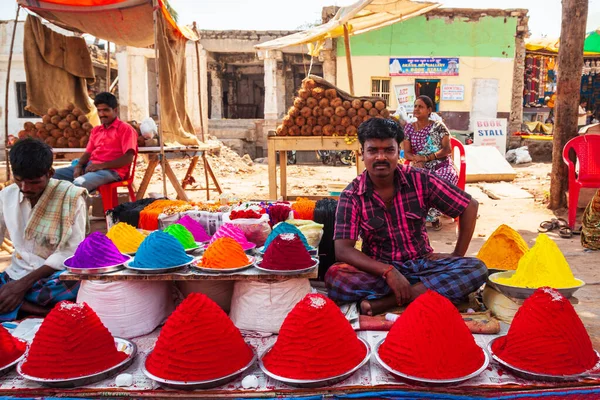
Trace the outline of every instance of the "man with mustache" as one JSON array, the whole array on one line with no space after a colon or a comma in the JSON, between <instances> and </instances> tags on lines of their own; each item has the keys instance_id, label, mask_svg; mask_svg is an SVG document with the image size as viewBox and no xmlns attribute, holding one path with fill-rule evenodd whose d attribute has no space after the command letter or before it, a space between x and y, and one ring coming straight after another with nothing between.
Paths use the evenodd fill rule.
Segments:
<instances>
[{"instance_id":1,"label":"man with mustache","mask_svg":"<svg viewBox=\"0 0 600 400\"><path fill-rule=\"evenodd\" d=\"M18 313L40 315L46 315L55 303L65 300L75 300L79 286L78 282L60 281L59 276L62 272L65 259L73 255L77 247L85 237L88 219L86 203L87 191L68 182L56 180L51 178L54 173L52 149L42 141L31 139L24 139L17 142L10 150L9 156L15 183L0 191L0 244L8 234L12 241L15 251L12 256L10 265L4 273L0 273L0 321L16 320Z\"/></svg>"},{"instance_id":2,"label":"man with mustache","mask_svg":"<svg viewBox=\"0 0 600 400\"><path fill-rule=\"evenodd\" d=\"M102 185L122 180L127 176L130 170L130 166L137 152L137 132L128 124L120 120L117 116L118 103L116 97L110 93L104 92L98 94L95 98L94 103L96 107L102 124L93 128L85 152L79 159L76 165L56 170L54 178L72 182L77 186L85 187L91 193Z\"/></svg>"},{"instance_id":3,"label":"man with mustache","mask_svg":"<svg viewBox=\"0 0 600 400\"><path fill-rule=\"evenodd\" d=\"M455 302L461 301L485 282L488 268L477 258L464 258L473 234L477 217L478 203L465 192L425 170L398 164L400 144L404 138L403 130L396 122L387 119L373 118L361 124L357 131L366 170L344 189L340 197L337 210L334 238L337 263L330 267L325 276L329 297L338 303L359 302L361 314L375 315L394 307L407 304L430 288ZM434 207L453 218L460 217L458 239L452 254L436 254L431 247L427 236L425 219L430 207ZM362 252L354 248L359 235L363 239Z\"/></svg>"}]
</instances>

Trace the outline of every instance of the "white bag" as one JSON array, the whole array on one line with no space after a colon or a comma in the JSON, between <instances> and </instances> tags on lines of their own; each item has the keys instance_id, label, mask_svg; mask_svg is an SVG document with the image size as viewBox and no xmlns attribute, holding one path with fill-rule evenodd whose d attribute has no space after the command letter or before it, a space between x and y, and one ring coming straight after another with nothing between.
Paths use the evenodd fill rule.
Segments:
<instances>
[{"instance_id":1,"label":"white bag","mask_svg":"<svg viewBox=\"0 0 600 400\"><path fill-rule=\"evenodd\" d=\"M169 316L174 309L173 290L172 282L164 281L127 281L111 282L83 280L81 284L77 298L78 303L85 302L93 309L113 336L127 339L147 334L153 331Z\"/></svg>"},{"instance_id":2,"label":"white bag","mask_svg":"<svg viewBox=\"0 0 600 400\"><path fill-rule=\"evenodd\" d=\"M151 139L155 137L157 135L158 129L156 122L151 118L145 118L140 124L140 131L144 139Z\"/></svg>"},{"instance_id":3,"label":"white bag","mask_svg":"<svg viewBox=\"0 0 600 400\"><path fill-rule=\"evenodd\" d=\"M227 313L228 313L231 307L231 302L233 293L234 281L220 281L206 280L204 281L179 281L177 284L184 297L186 297L191 293L203 293L212 300Z\"/></svg>"},{"instance_id":4,"label":"white bag","mask_svg":"<svg viewBox=\"0 0 600 400\"><path fill-rule=\"evenodd\" d=\"M231 307L230 318L239 329L271 333L278 333L285 318L295 305L311 291L309 280L298 278L279 282L271 283L256 281L235 281Z\"/></svg>"}]
</instances>

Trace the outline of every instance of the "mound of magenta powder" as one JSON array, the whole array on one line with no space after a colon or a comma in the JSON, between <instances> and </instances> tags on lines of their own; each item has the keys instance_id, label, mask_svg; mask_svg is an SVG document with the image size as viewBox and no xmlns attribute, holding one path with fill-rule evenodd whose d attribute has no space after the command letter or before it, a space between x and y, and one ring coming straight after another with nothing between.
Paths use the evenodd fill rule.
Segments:
<instances>
[{"instance_id":1,"label":"mound of magenta powder","mask_svg":"<svg viewBox=\"0 0 600 400\"><path fill-rule=\"evenodd\" d=\"M226 223L219 228L212 237L210 241L211 244L217 240L224 237L228 237L233 239L241 245L244 251L254 248L255 244L248 241L243 231L239 227L235 225L230 223Z\"/></svg>"},{"instance_id":2,"label":"mound of magenta powder","mask_svg":"<svg viewBox=\"0 0 600 400\"><path fill-rule=\"evenodd\" d=\"M294 234L289 233L287 234L282 234L275 238L267 249L263 257L260 267L271 270L283 270L287 271L304 269L309 268L315 264L307 250L298 236Z\"/></svg>"},{"instance_id":3,"label":"mound of magenta powder","mask_svg":"<svg viewBox=\"0 0 600 400\"><path fill-rule=\"evenodd\" d=\"M189 230L192 234L196 242L206 242L210 240L210 236L199 222L187 215L177 221L177 223L183 226Z\"/></svg>"}]
</instances>

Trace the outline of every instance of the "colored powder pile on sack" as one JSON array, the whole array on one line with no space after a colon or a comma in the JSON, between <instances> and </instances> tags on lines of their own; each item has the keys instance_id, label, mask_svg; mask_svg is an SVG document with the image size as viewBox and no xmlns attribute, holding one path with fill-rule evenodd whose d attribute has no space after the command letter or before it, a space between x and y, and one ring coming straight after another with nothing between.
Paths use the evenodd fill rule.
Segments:
<instances>
[{"instance_id":1,"label":"colored powder pile on sack","mask_svg":"<svg viewBox=\"0 0 600 400\"><path fill-rule=\"evenodd\" d=\"M140 213L138 227L146 230L153 231L158 229L158 217L165 209L175 207L183 207L189 205L186 201L172 200L158 200L153 202L144 208Z\"/></svg>"},{"instance_id":2,"label":"colored powder pile on sack","mask_svg":"<svg viewBox=\"0 0 600 400\"><path fill-rule=\"evenodd\" d=\"M290 214L292 210L289 203L275 203L268 207L269 223L271 227L279 223L287 220L290 218Z\"/></svg>"},{"instance_id":3,"label":"colored powder pile on sack","mask_svg":"<svg viewBox=\"0 0 600 400\"><path fill-rule=\"evenodd\" d=\"M476 344L473 336L455 306L446 298L434 291L427 291L410 304L405 311L394 324L384 342L379 348L379 355L384 362L393 369L402 373L415 377L429 379L451 379L466 376L478 370L484 363L484 351Z\"/></svg>"},{"instance_id":4,"label":"colored powder pile on sack","mask_svg":"<svg viewBox=\"0 0 600 400\"><path fill-rule=\"evenodd\" d=\"M65 261L65 265L72 268L100 268L110 266L120 265L130 258L122 254L112 241L105 235L100 232L95 232L91 234L80 243L75 252L73 257Z\"/></svg>"},{"instance_id":5,"label":"colored powder pile on sack","mask_svg":"<svg viewBox=\"0 0 600 400\"><path fill-rule=\"evenodd\" d=\"M210 236L199 222L187 215L177 221L177 223L183 226L191 232L196 242L206 242L210 240Z\"/></svg>"},{"instance_id":6,"label":"colored powder pile on sack","mask_svg":"<svg viewBox=\"0 0 600 400\"><path fill-rule=\"evenodd\" d=\"M154 231L142 242L131 265L135 268L144 268L148 269L167 268L186 264L193 261L193 257L186 254L184 249L180 242L174 237L169 234L162 231Z\"/></svg>"},{"instance_id":7,"label":"colored powder pile on sack","mask_svg":"<svg viewBox=\"0 0 600 400\"><path fill-rule=\"evenodd\" d=\"M526 288L537 288L545 286L556 288L564 288L578 286L581 282L575 279L564 256L556 244L546 234L539 234L533 247L520 259L517 270L513 276L509 278L499 278L495 280L497 283Z\"/></svg>"},{"instance_id":8,"label":"colored powder pile on sack","mask_svg":"<svg viewBox=\"0 0 600 400\"><path fill-rule=\"evenodd\" d=\"M202 256L202 267L214 269L229 269L242 267L247 265L250 263L248 257L239 243L233 239L227 237L223 237L210 244Z\"/></svg>"},{"instance_id":9,"label":"colored powder pile on sack","mask_svg":"<svg viewBox=\"0 0 600 400\"><path fill-rule=\"evenodd\" d=\"M581 243L584 248L595 250L600 250L600 190L598 190L584 211L582 218Z\"/></svg>"},{"instance_id":10,"label":"colored powder pile on sack","mask_svg":"<svg viewBox=\"0 0 600 400\"><path fill-rule=\"evenodd\" d=\"M169 317L161 331L154 349L146 361L146 368L152 374L160 378L178 381L202 381L220 378L236 372L247 365L253 359L253 352L250 346L244 342L242 335L225 313L218 305L203 294L197 293L191 293Z\"/></svg>"},{"instance_id":11,"label":"colored powder pile on sack","mask_svg":"<svg viewBox=\"0 0 600 400\"><path fill-rule=\"evenodd\" d=\"M232 239L241 245L244 251L249 250L255 247L254 243L249 242L241 229L235 225L230 223L225 223L227 224L222 225L213 236L210 241L211 244L217 240L221 238L227 237Z\"/></svg>"},{"instance_id":12,"label":"colored powder pile on sack","mask_svg":"<svg viewBox=\"0 0 600 400\"><path fill-rule=\"evenodd\" d=\"M566 375L582 373L591 369L597 364L598 358L594 350L589 336L570 302L556 290L549 288L539 288L525 301L517 312L506 336L497 339L492 346L493 352L503 360L515 367L532 372L556 375Z\"/></svg>"},{"instance_id":13,"label":"colored powder pile on sack","mask_svg":"<svg viewBox=\"0 0 600 400\"><path fill-rule=\"evenodd\" d=\"M273 240L265 253L262 261L260 267L271 270L280 270L285 271L305 269L310 267L315 264L302 242L297 235L291 234L282 234Z\"/></svg>"},{"instance_id":14,"label":"colored powder pile on sack","mask_svg":"<svg viewBox=\"0 0 600 400\"><path fill-rule=\"evenodd\" d=\"M295 202L290 206L294 212L294 217L297 219L309 220L313 220L316 202L312 200L306 198L298 197Z\"/></svg>"},{"instance_id":15,"label":"colored powder pile on sack","mask_svg":"<svg viewBox=\"0 0 600 400\"><path fill-rule=\"evenodd\" d=\"M326 297L319 294L308 294L295 306L285 319L281 327L276 343L268 353L263 358L263 364L270 372L283 377L294 379L321 379L336 376L347 372L356 367L366 357L366 348L358 338L355 332L336 304Z\"/></svg>"},{"instance_id":16,"label":"colored powder pile on sack","mask_svg":"<svg viewBox=\"0 0 600 400\"><path fill-rule=\"evenodd\" d=\"M101 372L117 365L127 358L126 354L117 350L113 337L92 309L85 303L80 304L68 302L59 302L45 318L34 338L22 369L24 373L35 377L50 379L73 378Z\"/></svg>"},{"instance_id":17,"label":"colored powder pile on sack","mask_svg":"<svg viewBox=\"0 0 600 400\"><path fill-rule=\"evenodd\" d=\"M516 270L520 259L529 249L525 241L518 232L506 225L502 224L497 228L482 246L477 255L478 258L485 263L488 269L512 270Z\"/></svg>"},{"instance_id":18,"label":"colored powder pile on sack","mask_svg":"<svg viewBox=\"0 0 600 400\"><path fill-rule=\"evenodd\" d=\"M0 368L1 368L13 362L23 355L26 350L27 345L26 342L20 340L15 337L10 333L0 324Z\"/></svg>"},{"instance_id":19,"label":"colored powder pile on sack","mask_svg":"<svg viewBox=\"0 0 600 400\"><path fill-rule=\"evenodd\" d=\"M303 233L295 226L287 222L282 222L273 227L272 231L267 238L264 245L264 251L266 251L273 240L282 234L287 234L289 233L298 236L307 250L311 250L312 249Z\"/></svg>"},{"instance_id":20,"label":"colored powder pile on sack","mask_svg":"<svg viewBox=\"0 0 600 400\"><path fill-rule=\"evenodd\" d=\"M121 253L135 253L145 238L146 237L134 227L124 222L119 222L108 230L106 235L116 246Z\"/></svg>"},{"instance_id":21,"label":"colored powder pile on sack","mask_svg":"<svg viewBox=\"0 0 600 400\"><path fill-rule=\"evenodd\" d=\"M176 238L182 245L185 250L192 249L198 247L191 232L186 228L182 225L176 223L171 225L164 229L164 232L169 234Z\"/></svg>"}]
</instances>

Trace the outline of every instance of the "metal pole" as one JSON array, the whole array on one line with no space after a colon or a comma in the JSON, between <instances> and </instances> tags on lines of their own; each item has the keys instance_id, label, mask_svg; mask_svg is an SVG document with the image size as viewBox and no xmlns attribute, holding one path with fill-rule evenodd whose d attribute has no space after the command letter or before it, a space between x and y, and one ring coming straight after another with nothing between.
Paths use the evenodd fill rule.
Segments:
<instances>
[{"instance_id":1,"label":"metal pole","mask_svg":"<svg viewBox=\"0 0 600 400\"><path fill-rule=\"evenodd\" d=\"M14 22L7 67L7 71L5 93L4 121L5 135L5 149L6 171L6 176L7 182L11 177L8 144L8 138L9 134L8 129L8 104L9 98L10 76L12 60L16 31L20 9L20 5L18 5Z\"/></svg>"},{"instance_id":2,"label":"metal pole","mask_svg":"<svg viewBox=\"0 0 600 400\"><path fill-rule=\"evenodd\" d=\"M161 117L160 99L159 66L159 55L157 43L158 41L158 34L157 25L159 17L157 13L162 12L157 0L153 0L153 11L154 31L155 69L157 96L157 111L159 123L158 124L158 129L160 145L160 157L159 157L161 164L163 187L163 196L167 198L166 169L166 161L164 151L163 131Z\"/></svg>"},{"instance_id":3,"label":"metal pole","mask_svg":"<svg viewBox=\"0 0 600 400\"><path fill-rule=\"evenodd\" d=\"M348 28L347 24L343 24L344 32L344 41L346 57L347 68L348 74L349 86L350 94L354 96L354 88L353 75L351 58L350 45Z\"/></svg>"},{"instance_id":4,"label":"metal pole","mask_svg":"<svg viewBox=\"0 0 600 400\"><path fill-rule=\"evenodd\" d=\"M112 80L111 77L111 58L110 43L108 40L106 44L107 48L106 50L107 60L106 81L106 92L110 92L110 88Z\"/></svg>"}]
</instances>

